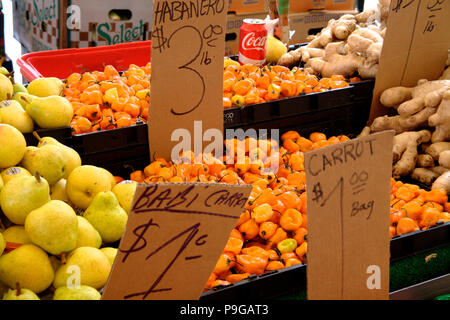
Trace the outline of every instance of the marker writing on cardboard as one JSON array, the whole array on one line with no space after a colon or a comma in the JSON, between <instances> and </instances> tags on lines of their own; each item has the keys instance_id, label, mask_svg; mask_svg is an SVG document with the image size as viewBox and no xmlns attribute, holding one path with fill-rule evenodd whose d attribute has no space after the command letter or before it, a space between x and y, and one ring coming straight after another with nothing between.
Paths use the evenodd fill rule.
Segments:
<instances>
[{"instance_id":1,"label":"marker writing on cardboard","mask_svg":"<svg viewBox=\"0 0 450 320\"><path fill-rule=\"evenodd\" d=\"M328 154L324 152L321 157L316 154L313 155L307 165L306 168L312 176L317 176L324 172L329 168L352 161L355 162L368 152L371 156L374 155L373 145L374 139L363 141L358 140L356 141L350 141L342 146L337 145L339 146Z\"/></svg>"},{"instance_id":2,"label":"marker writing on cardboard","mask_svg":"<svg viewBox=\"0 0 450 320\"><path fill-rule=\"evenodd\" d=\"M201 16L214 15L222 13L225 8L225 0L192 0L188 1L161 1L157 2L153 12L153 17L154 25L163 24L170 21L173 22L187 19L198 18Z\"/></svg>"},{"instance_id":3,"label":"marker writing on cardboard","mask_svg":"<svg viewBox=\"0 0 450 320\"><path fill-rule=\"evenodd\" d=\"M228 218L237 219L238 216L218 213L211 209L222 212L221 207L225 206L229 208L242 208L249 199L240 192L232 192L226 189L213 189L208 194L203 191L208 191L209 185L205 185L201 190L198 185L189 185L177 192L172 192L172 188L167 188L163 185L147 185L142 193L136 200L131 214L141 214L158 212L184 214L192 214L194 219L199 215L207 215L220 218ZM162 256L167 255L165 248L170 252L171 245L176 245L175 255L168 262L163 264L161 273L152 281L147 290L124 294L123 299L130 299L136 297L146 298L153 293L174 290L170 287L161 288L159 285L165 276L187 249L199 248L207 244L208 234L200 231L202 222L189 222L189 227L183 227L181 232L177 231L174 236L168 234L168 239L164 236L163 244L155 243L150 243L151 239L157 239L169 232L158 222L158 218L153 215L143 223L135 227L132 231L134 238L128 248L120 247L119 251L124 254L120 262L125 263L130 256L152 246L151 252L143 259L149 262L158 252ZM184 257L185 261L197 260L203 257L201 250ZM212 208L208 211L189 209L191 206L196 207L200 205L206 208ZM174 243L181 238L181 243L179 247Z\"/></svg>"},{"instance_id":4,"label":"marker writing on cardboard","mask_svg":"<svg viewBox=\"0 0 450 320\"><path fill-rule=\"evenodd\" d=\"M133 207L133 213L138 214L152 212L170 212L184 214L200 214L218 216L226 218L236 218L236 216L216 212L200 210L193 210L187 209L199 198L199 193L193 193L194 185L189 185L181 191L172 195L171 189L164 189L161 191L157 184L148 186L136 201ZM212 191L203 201L204 207L208 208L212 206L219 206L223 205L230 208L237 207L244 208L247 198L240 192L230 192L225 189L220 189L217 191ZM204 185L204 189L208 189L208 185Z\"/></svg>"},{"instance_id":5,"label":"marker writing on cardboard","mask_svg":"<svg viewBox=\"0 0 450 320\"><path fill-rule=\"evenodd\" d=\"M172 290L172 288L156 288L163 279L166 274L171 268L184 251L191 243L194 239L199 231L201 225L200 223L196 223L173 237L147 255L145 260L149 260L152 256L161 251L169 245L184 235L187 236L173 258L164 268L161 273L146 291L127 294L122 298L127 299L139 296L142 296L143 300L147 298L149 294L159 292ZM157 226L151 219L148 223L138 227L134 230L144 227L143 231L138 237L129 250L118 249L122 252L126 254L125 255L121 262L125 262L129 254L140 251L146 247L147 242L144 237L145 233L149 228L151 226ZM193 244L197 246L202 246L206 243L207 233L199 236ZM202 258L201 254L185 257L186 261ZM136 248L136 244L143 239L144 244Z\"/></svg>"},{"instance_id":6,"label":"marker writing on cardboard","mask_svg":"<svg viewBox=\"0 0 450 320\"><path fill-rule=\"evenodd\" d=\"M208 48L214 48L217 41L224 32L223 27L219 25L210 24L202 29L197 27L194 23L192 25L186 24L173 31L170 35L166 35L164 29L164 24L158 21L158 16L164 12L164 18L167 13L173 22L180 19L174 17L175 5L178 1L171 3L171 7L165 2L158 2L154 14L154 22L152 34L152 49L160 52L173 50L177 50L182 43L189 39L189 50L186 54L186 59L182 64L175 66L170 71L175 78L186 79L186 81L198 81L200 88L197 99L191 103L187 102L187 107L183 110L175 109L171 107L170 112L175 115L180 116L186 115L194 111L200 106L204 99L206 91L206 81L202 73L209 71L199 67L210 65L215 56L210 56ZM215 14L223 11L223 2L221 8L216 9L217 1L213 4L210 0L208 8L214 11L204 10L194 10L197 16L206 15L212 12ZM192 73L193 78L187 77L181 74L182 70ZM186 84L193 88L198 87L191 84ZM175 55L179 55L179 51L172 53ZM195 6L191 0L191 8ZM158 9L162 5L165 9ZM185 86L179 86L184 90ZM203 0L201 4L203 7ZM193 15L186 15L190 17Z\"/></svg>"}]
</instances>

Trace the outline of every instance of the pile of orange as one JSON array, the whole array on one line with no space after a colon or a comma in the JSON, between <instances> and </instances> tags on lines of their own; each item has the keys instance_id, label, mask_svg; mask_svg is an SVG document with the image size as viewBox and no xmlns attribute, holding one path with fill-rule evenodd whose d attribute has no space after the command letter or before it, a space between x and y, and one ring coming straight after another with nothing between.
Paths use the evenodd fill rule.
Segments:
<instances>
[{"instance_id":1,"label":"pile of orange","mask_svg":"<svg viewBox=\"0 0 450 320\"><path fill-rule=\"evenodd\" d=\"M223 108L239 107L259 103L316 92L323 92L332 89L348 87L349 85L342 75L334 75L330 78L324 78L320 79L316 76L309 73L303 69L295 67L291 69L281 66L265 66L261 67L249 64L241 65L237 62L225 57L224 67ZM360 79L352 77L351 82L355 82Z\"/></svg>"},{"instance_id":2,"label":"pile of orange","mask_svg":"<svg viewBox=\"0 0 450 320\"><path fill-rule=\"evenodd\" d=\"M221 160L208 153L196 156L191 152L184 152L179 159L190 160L175 163L158 158L142 170L134 171L130 176L131 180L148 183L161 182L196 182L242 184L252 184L253 188L243 212L226 245L204 290L221 285L226 285L242 280L253 274L259 275L268 271L280 269L305 262L307 251L307 215L304 161L304 152L349 140L346 136L327 137L322 133L313 133L307 138L300 136L296 131L289 131L282 135L278 153L272 153L273 147L277 145L277 140L257 140L257 148L251 148L253 142L250 137L240 144L236 139L225 141L226 150L235 150L226 154ZM391 192L392 196L391 237L413 231L419 228L423 230L437 223L450 221L450 207L444 190L425 191L416 186L392 180ZM278 161L279 167L276 173L262 172L262 168L269 168L272 161ZM236 157L241 152L246 155L241 160ZM230 157L234 159L234 164L229 164ZM406 219L412 219L413 223Z\"/></svg>"},{"instance_id":3,"label":"pile of orange","mask_svg":"<svg viewBox=\"0 0 450 320\"><path fill-rule=\"evenodd\" d=\"M74 116L71 122L71 126L73 134L87 133L102 130L107 130L129 126L135 124L139 121L146 122L148 118L148 111L150 92L150 75L151 69L150 63L143 67L139 67L135 65L130 65L128 69L121 74L112 65L107 65L103 71L85 72L83 74L75 73L71 74L65 81L65 89L62 95L71 102L74 112Z\"/></svg>"},{"instance_id":4,"label":"pile of orange","mask_svg":"<svg viewBox=\"0 0 450 320\"><path fill-rule=\"evenodd\" d=\"M150 79L151 67L149 62L146 66L140 67L133 64L122 74L111 65L106 65L103 71L97 71L71 74L66 80L63 96L69 100L73 106L74 114L71 124L73 134L86 133L125 127L141 122L147 122L150 93ZM335 75L330 78L317 79L318 77L298 68L289 69L282 66L268 66L260 67L252 65L241 65L229 58L225 58L224 65L224 75L223 104L224 108L238 107L315 92L319 92L350 86L343 76ZM359 78L351 78L349 82L361 81Z\"/></svg>"},{"instance_id":5,"label":"pile of orange","mask_svg":"<svg viewBox=\"0 0 450 320\"><path fill-rule=\"evenodd\" d=\"M439 222L450 222L450 205L446 191L443 189L437 189L429 191L421 189L416 185L405 183L391 179L391 201L390 224L390 238L419 230L425 230Z\"/></svg>"}]
</instances>

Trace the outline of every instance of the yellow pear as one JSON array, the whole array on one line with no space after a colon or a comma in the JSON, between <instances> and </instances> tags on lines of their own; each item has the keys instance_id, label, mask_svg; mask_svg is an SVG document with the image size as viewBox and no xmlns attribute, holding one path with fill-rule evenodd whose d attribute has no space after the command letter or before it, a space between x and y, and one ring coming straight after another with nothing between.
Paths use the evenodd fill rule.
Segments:
<instances>
[{"instance_id":1,"label":"yellow pear","mask_svg":"<svg viewBox=\"0 0 450 320\"><path fill-rule=\"evenodd\" d=\"M47 253L39 247L32 244L25 244L0 257L0 281L12 288L16 288L17 283L21 287L26 288L38 294L40 293L49 287L54 279L54 272Z\"/></svg>"},{"instance_id":2,"label":"yellow pear","mask_svg":"<svg viewBox=\"0 0 450 320\"><path fill-rule=\"evenodd\" d=\"M19 130L20 132L24 133L33 132L34 124L33 120L17 101L13 100L5 100L0 103L0 115L3 123L11 125Z\"/></svg>"},{"instance_id":3,"label":"yellow pear","mask_svg":"<svg viewBox=\"0 0 450 320\"><path fill-rule=\"evenodd\" d=\"M100 248L102 243L102 239L98 231L90 224L88 220L81 216L77 216L78 220L78 234L76 247L91 247Z\"/></svg>"},{"instance_id":4,"label":"yellow pear","mask_svg":"<svg viewBox=\"0 0 450 320\"><path fill-rule=\"evenodd\" d=\"M3 234L4 239L8 242L20 244L27 244L31 243L31 241L24 227L17 225L13 225L15 226L11 226L4 231Z\"/></svg>"},{"instance_id":5,"label":"yellow pear","mask_svg":"<svg viewBox=\"0 0 450 320\"><path fill-rule=\"evenodd\" d=\"M73 109L71 104L66 98L59 96L54 95L43 98L36 98L30 103L26 105L26 111L37 124L41 128L51 129L56 128L65 127L69 126L73 116Z\"/></svg>"},{"instance_id":6,"label":"yellow pear","mask_svg":"<svg viewBox=\"0 0 450 320\"><path fill-rule=\"evenodd\" d=\"M23 176L32 176L30 172L24 168L23 167L19 167L15 166L17 167L10 167L5 169L1 171L0 175L3 180L3 181L5 184L11 180L18 177Z\"/></svg>"},{"instance_id":7,"label":"yellow pear","mask_svg":"<svg viewBox=\"0 0 450 320\"><path fill-rule=\"evenodd\" d=\"M276 64L281 57L283 55L288 52L287 46L281 41L272 35L268 35L267 37L266 58L266 62Z\"/></svg>"},{"instance_id":8,"label":"yellow pear","mask_svg":"<svg viewBox=\"0 0 450 320\"><path fill-rule=\"evenodd\" d=\"M66 179L75 168L81 166L81 158L79 154L73 149L61 143L53 137L45 137L41 138L35 131L33 134L39 141L37 147L41 147L45 145L50 144L58 146L63 153L64 153L66 158L68 162L66 168L66 172L64 178Z\"/></svg>"},{"instance_id":9,"label":"yellow pear","mask_svg":"<svg viewBox=\"0 0 450 320\"><path fill-rule=\"evenodd\" d=\"M40 97L46 97L54 95L60 96L64 89L64 83L60 79L53 77L48 77L46 78L39 78L34 80L30 82L27 88L28 93L35 96Z\"/></svg>"},{"instance_id":10,"label":"yellow pear","mask_svg":"<svg viewBox=\"0 0 450 320\"><path fill-rule=\"evenodd\" d=\"M60 147L51 144L47 144L39 148L28 146L22 160L21 165L28 170L31 174L35 174L37 172L48 181L49 185L52 185L56 183L65 176L68 162Z\"/></svg>"},{"instance_id":11,"label":"yellow pear","mask_svg":"<svg viewBox=\"0 0 450 320\"><path fill-rule=\"evenodd\" d=\"M0 169L6 168L17 165L22 159L25 153L26 147L26 141L22 133L17 129L10 125L6 124L0 124Z\"/></svg>"},{"instance_id":12,"label":"yellow pear","mask_svg":"<svg viewBox=\"0 0 450 320\"><path fill-rule=\"evenodd\" d=\"M4 300L40 300L40 298L32 291L28 289L20 288L12 290L11 288L7 293L4 294L3 299Z\"/></svg>"},{"instance_id":13,"label":"yellow pear","mask_svg":"<svg viewBox=\"0 0 450 320\"><path fill-rule=\"evenodd\" d=\"M131 210L132 203L134 196L136 190L137 182L129 180L124 180L113 187L112 191L116 196L122 208L129 214Z\"/></svg>"},{"instance_id":14,"label":"yellow pear","mask_svg":"<svg viewBox=\"0 0 450 320\"><path fill-rule=\"evenodd\" d=\"M10 79L3 74L0 74L0 101L11 99L14 93L14 90L13 85Z\"/></svg>"},{"instance_id":15,"label":"yellow pear","mask_svg":"<svg viewBox=\"0 0 450 320\"><path fill-rule=\"evenodd\" d=\"M105 247L100 249L107 257L111 265L112 266L116 257L118 250L117 248L109 247Z\"/></svg>"},{"instance_id":16,"label":"yellow pear","mask_svg":"<svg viewBox=\"0 0 450 320\"><path fill-rule=\"evenodd\" d=\"M16 92L12 98L12 100L19 102L23 109L24 110L26 110L26 106L33 101L36 96L34 96L24 92Z\"/></svg>"},{"instance_id":17,"label":"yellow pear","mask_svg":"<svg viewBox=\"0 0 450 320\"><path fill-rule=\"evenodd\" d=\"M57 182L57 183L50 187L50 198L53 200L58 200L63 201L67 203L71 203L67 195L66 190L66 179L62 179Z\"/></svg>"},{"instance_id":18,"label":"yellow pear","mask_svg":"<svg viewBox=\"0 0 450 320\"><path fill-rule=\"evenodd\" d=\"M54 294L53 300L101 300L101 294L94 288L84 285L82 285L78 287L61 287L57 288Z\"/></svg>"},{"instance_id":19,"label":"yellow pear","mask_svg":"<svg viewBox=\"0 0 450 320\"><path fill-rule=\"evenodd\" d=\"M4 184L3 178L1 176L0 174L0 193L2 188L3 188Z\"/></svg>"},{"instance_id":20,"label":"yellow pear","mask_svg":"<svg viewBox=\"0 0 450 320\"><path fill-rule=\"evenodd\" d=\"M128 216L124 209L120 206L118 201L113 192L108 191L106 192L101 192L96 195L91 203L84 213L83 215L101 235L103 242L108 243L118 241L122 236L125 230Z\"/></svg>"},{"instance_id":21,"label":"yellow pear","mask_svg":"<svg viewBox=\"0 0 450 320\"><path fill-rule=\"evenodd\" d=\"M106 284L111 268L111 266L108 259L99 249L91 247L80 247L71 252L67 257L67 262L64 264L57 270L53 284L55 288L66 286L68 286L71 280L76 276L80 276L80 284L90 286L96 289L100 289Z\"/></svg>"},{"instance_id":22,"label":"yellow pear","mask_svg":"<svg viewBox=\"0 0 450 320\"><path fill-rule=\"evenodd\" d=\"M32 242L51 254L58 255L64 252L69 252L76 248L78 229L78 220L74 211L69 205L62 201L58 200L52 200L42 206L30 212L26 218L25 223L25 229Z\"/></svg>"},{"instance_id":23,"label":"yellow pear","mask_svg":"<svg viewBox=\"0 0 450 320\"><path fill-rule=\"evenodd\" d=\"M0 207L9 220L15 224L22 225L25 223L25 219L30 212L40 207L50 201L49 190L49 186L46 180L38 175L34 176L24 176L16 178L8 182L0 192Z\"/></svg>"},{"instance_id":24,"label":"yellow pear","mask_svg":"<svg viewBox=\"0 0 450 320\"><path fill-rule=\"evenodd\" d=\"M14 83L13 85L13 89L14 93L28 93L27 89L23 84L19 83Z\"/></svg>"},{"instance_id":25,"label":"yellow pear","mask_svg":"<svg viewBox=\"0 0 450 320\"><path fill-rule=\"evenodd\" d=\"M66 190L68 196L71 202L76 206L82 209L86 210L96 195L100 192L107 191L111 191L114 186L114 177L110 172L102 168L90 165L82 165L82 166L75 168L71 173L67 179Z\"/></svg>"}]
</instances>

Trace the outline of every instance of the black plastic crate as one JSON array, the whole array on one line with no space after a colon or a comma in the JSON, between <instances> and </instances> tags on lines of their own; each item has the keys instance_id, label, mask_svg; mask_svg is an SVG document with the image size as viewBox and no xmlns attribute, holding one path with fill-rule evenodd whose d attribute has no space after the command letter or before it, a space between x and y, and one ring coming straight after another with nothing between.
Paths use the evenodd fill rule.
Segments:
<instances>
[{"instance_id":1,"label":"black plastic crate","mask_svg":"<svg viewBox=\"0 0 450 320\"><path fill-rule=\"evenodd\" d=\"M270 299L299 290L306 289L306 264L300 264L288 268L272 271L262 275L250 277L234 284L227 286L209 290L203 293L200 300L209 301L215 300L246 299L250 297L257 299ZM390 261L393 262L420 253L450 244L450 222L435 226L425 231L419 231L396 237L390 240Z\"/></svg>"},{"instance_id":2,"label":"black plastic crate","mask_svg":"<svg viewBox=\"0 0 450 320\"><path fill-rule=\"evenodd\" d=\"M45 137L52 137L59 141L61 143L68 146L72 146L72 139L71 128L69 127L62 127L64 128L48 129L38 129L34 131L42 138ZM33 146L37 145L38 141L36 137L31 133L24 133L24 135L27 145L31 145Z\"/></svg>"},{"instance_id":3,"label":"black plastic crate","mask_svg":"<svg viewBox=\"0 0 450 320\"><path fill-rule=\"evenodd\" d=\"M143 145L148 145L148 135L147 124L143 123L117 129L99 131L71 136L71 146L81 154L86 155L96 154L102 152L113 152L117 150L129 147Z\"/></svg>"}]
</instances>

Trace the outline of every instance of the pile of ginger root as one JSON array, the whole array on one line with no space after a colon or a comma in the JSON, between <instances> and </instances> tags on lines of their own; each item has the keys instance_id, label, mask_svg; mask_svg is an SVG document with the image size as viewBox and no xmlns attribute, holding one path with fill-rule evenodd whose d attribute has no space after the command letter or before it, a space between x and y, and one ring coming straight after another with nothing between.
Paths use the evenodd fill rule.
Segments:
<instances>
[{"instance_id":1,"label":"pile of ginger root","mask_svg":"<svg viewBox=\"0 0 450 320\"><path fill-rule=\"evenodd\" d=\"M450 194L450 69L447 65L447 68L439 79L431 81L425 80L419 80L416 87L404 87L400 86L387 89L383 91L380 97L380 101L383 106L396 109L396 115L390 116L386 115L374 119L371 125L364 128L359 136L386 130L395 130L393 153L393 177L398 178L408 176L414 180L418 181L435 189L443 188Z\"/></svg>"},{"instance_id":2,"label":"pile of ginger root","mask_svg":"<svg viewBox=\"0 0 450 320\"><path fill-rule=\"evenodd\" d=\"M351 14L346 14L337 19L331 19L328 23L327 27L323 28L320 33L312 37L307 45L299 47L298 49L290 51L282 56L276 64L289 67L299 65L302 61L306 70L310 73L320 75L323 77L330 77L333 75L340 75L347 77L358 74L362 78L375 78L378 68L378 64L381 53L386 27L387 16L389 10L390 0L379 0L376 8L371 8L355 15Z\"/></svg>"}]
</instances>

